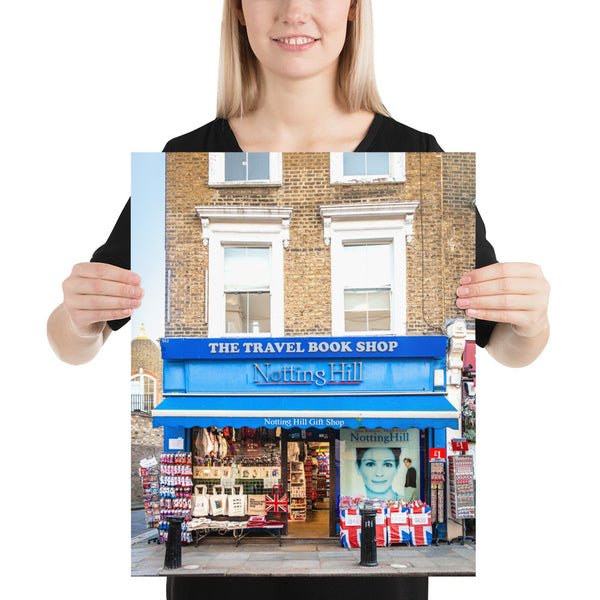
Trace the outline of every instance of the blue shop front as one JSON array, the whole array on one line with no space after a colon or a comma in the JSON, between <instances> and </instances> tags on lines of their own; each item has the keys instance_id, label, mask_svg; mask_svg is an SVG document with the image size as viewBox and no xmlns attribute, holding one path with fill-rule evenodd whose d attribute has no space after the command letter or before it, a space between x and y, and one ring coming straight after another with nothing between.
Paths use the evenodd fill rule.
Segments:
<instances>
[{"instance_id":1,"label":"blue shop front","mask_svg":"<svg viewBox=\"0 0 600 600\"><path fill-rule=\"evenodd\" d=\"M375 336L369 337L201 338L165 338L160 341L163 361L163 400L153 411L153 427L164 427L164 453L191 453L194 485L206 485L209 492L215 486L242 486L247 497L260 497L277 485L288 492L289 536L305 527L304 537L324 537L337 534L340 503L351 497L428 502L430 486L429 449L446 447L446 428L458 429L459 411L446 396L447 336Z\"/></svg>"}]
</instances>

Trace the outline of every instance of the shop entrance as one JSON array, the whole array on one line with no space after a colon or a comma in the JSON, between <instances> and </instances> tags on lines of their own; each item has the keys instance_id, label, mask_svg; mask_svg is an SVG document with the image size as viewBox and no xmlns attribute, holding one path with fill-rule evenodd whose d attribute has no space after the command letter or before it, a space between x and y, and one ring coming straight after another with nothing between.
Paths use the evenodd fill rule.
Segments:
<instances>
[{"instance_id":1,"label":"shop entrance","mask_svg":"<svg viewBox=\"0 0 600 600\"><path fill-rule=\"evenodd\" d=\"M305 539L329 538L330 534L331 513L335 508L335 462L334 457L335 445L328 432L312 434L303 430L297 433L288 432L284 441L287 469L287 480L289 496L288 538Z\"/></svg>"}]
</instances>

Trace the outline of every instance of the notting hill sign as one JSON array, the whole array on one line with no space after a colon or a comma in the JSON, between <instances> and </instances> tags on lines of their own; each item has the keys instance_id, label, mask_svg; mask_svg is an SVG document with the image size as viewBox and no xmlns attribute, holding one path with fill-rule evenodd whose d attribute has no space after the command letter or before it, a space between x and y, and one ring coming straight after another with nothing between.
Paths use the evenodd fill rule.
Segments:
<instances>
[{"instance_id":1,"label":"notting hill sign","mask_svg":"<svg viewBox=\"0 0 600 600\"><path fill-rule=\"evenodd\" d=\"M445 370L447 340L445 336L374 336L366 337L247 338L165 338L160 341L164 363L164 393L253 395L292 394L370 394L398 392L433 392L443 386L434 384L434 375Z\"/></svg>"}]
</instances>

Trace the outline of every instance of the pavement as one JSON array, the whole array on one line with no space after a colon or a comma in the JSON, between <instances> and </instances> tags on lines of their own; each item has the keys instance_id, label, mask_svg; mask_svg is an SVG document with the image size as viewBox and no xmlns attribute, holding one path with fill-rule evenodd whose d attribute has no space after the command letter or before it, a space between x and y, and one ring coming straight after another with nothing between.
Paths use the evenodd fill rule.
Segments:
<instances>
[{"instance_id":1,"label":"pavement","mask_svg":"<svg viewBox=\"0 0 600 600\"><path fill-rule=\"evenodd\" d=\"M182 545L182 566L178 569L164 569L165 545L156 543L156 530L146 530L143 521L143 511L132 511L131 576L203 575L226 576L318 576L365 576L388 576L392 575L413 576L475 576L475 544L470 541L427 546L410 546L396 545L377 548L377 567L360 566L360 549L346 549L341 546L338 538L304 540L282 538L282 545L273 537L248 536L237 547L231 533L224 535L214 534L201 541L198 547L194 545Z\"/></svg>"}]
</instances>

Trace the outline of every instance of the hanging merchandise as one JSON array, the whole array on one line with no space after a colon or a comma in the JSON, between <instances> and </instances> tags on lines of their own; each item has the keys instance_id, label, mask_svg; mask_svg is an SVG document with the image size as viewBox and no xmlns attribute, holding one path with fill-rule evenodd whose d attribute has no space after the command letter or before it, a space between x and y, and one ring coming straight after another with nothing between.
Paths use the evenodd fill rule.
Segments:
<instances>
[{"instance_id":1,"label":"hanging merchandise","mask_svg":"<svg viewBox=\"0 0 600 600\"><path fill-rule=\"evenodd\" d=\"M432 511L432 522L437 523L441 523L445 521L445 466L445 462L430 462L430 493L431 498L430 503Z\"/></svg>"},{"instance_id":2,"label":"hanging merchandise","mask_svg":"<svg viewBox=\"0 0 600 600\"><path fill-rule=\"evenodd\" d=\"M145 519L147 528L151 528L158 527L160 520L159 474L158 462L154 456L140 461L140 465L139 473L141 480L143 491L145 515Z\"/></svg>"},{"instance_id":3,"label":"hanging merchandise","mask_svg":"<svg viewBox=\"0 0 600 600\"><path fill-rule=\"evenodd\" d=\"M473 460L472 455L454 455L449 457L450 497L453 518L462 519L475 518L475 511L474 477Z\"/></svg>"},{"instance_id":4,"label":"hanging merchandise","mask_svg":"<svg viewBox=\"0 0 600 600\"><path fill-rule=\"evenodd\" d=\"M183 543L192 543L192 536L188 528L188 523L192 517L191 511L192 489L192 457L191 453L180 452L160 454L160 476L159 480L160 486L159 490L160 504L159 542L166 542L168 535L169 517L182 517L184 520L182 524L181 537Z\"/></svg>"}]
</instances>

